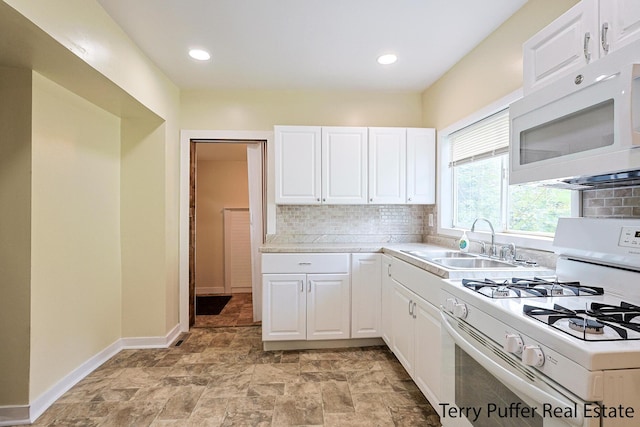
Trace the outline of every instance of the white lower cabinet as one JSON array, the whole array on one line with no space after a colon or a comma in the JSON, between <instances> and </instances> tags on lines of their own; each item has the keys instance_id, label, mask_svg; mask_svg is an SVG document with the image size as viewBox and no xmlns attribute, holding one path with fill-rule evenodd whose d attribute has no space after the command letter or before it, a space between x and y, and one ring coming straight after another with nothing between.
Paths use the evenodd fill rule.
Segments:
<instances>
[{"instance_id":1,"label":"white lower cabinet","mask_svg":"<svg viewBox=\"0 0 640 427\"><path fill-rule=\"evenodd\" d=\"M427 272L393 258L390 266L391 308L391 326L389 340L390 348L428 400L435 406L439 403L440 387L441 345L441 329L439 317L439 311L436 306L420 296L415 292L421 292L430 297L439 294L439 279ZM383 268L382 276L384 282L385 272ZM401 278L402 284L397 278ZM409 287L417 291L411 291Z\"/></svg>"},{"instance_id":2,"label":"white lower cabinet","mask_svg":"<svg viewBox=\"0 0 640 427\"><path fill-rule=\"evenodd\" d=\"M306 274L264 274L263 279L263 312L262 327L264 340L306 340L306 302L307 298L304 289L306 278Z\"/></svg>"},{"instance_id":3,"label":"white lower cabinet","mask_svg":"<svg viewBox=\"0 0 640 427\"><path fill-rule=\"evenodd\" d=\"M268 341L349 339L350 311L350 297L349 274L263 274L263 340Z\"/></svg>"},{"instance_id":4,"label":"white lower cabinet","mask_svg":"<svg viewBox=\"0 0 640 427\"><path fill-rule=\"evenodd\" d=\"M439 311L435 306L417 297L416 304L414 309L415 321L415 343L414 354L415 358L413 379L419 388L433 405L440 403L439 398L441 383L441 327Z\"/></svg>"},{"instance_id":5,"label":"white lower cabinet","mask_svg":"<svg viewBox=\"0 0 640 427\"><path fill-rule=\"evenodd\" d=\"M362 254L352 254L351 267L351 291L352 295L351 334L351 338L379 338L381 335L381 278L380 274L381 256L379 253L364 253Z\"/></svg>"},{"instance_id":6,"label":"white lower cabinet","mask_svg":"<svg viewBox=\"0 0 640 427\"><path fill-rule=\"evenodd\" d=\"M393 282L391 315L393 320L392 327L392 345L391 349L410 375L413 375L414 370L415 350L415 320L413 317L413 305L417 296L400 284Z\"/></svg>"},{"instance_id":7,"label":"white lower cabinet","mask_svg":"<svg viewBox=\"0 0 640 427\"><path fill-rule=\"evenodd\" d=\"M392 347L392 343L391 339L392 335L392 306L393 282L391 276L391 269L392 257L382 254L381 271L381 335L387 346Z\"/></svg>"},{"instance_id":8,"label":"white lower cabinet","mask_svg":"<svg viewBox=\"0 0 640 427\"><path fill-rule=\"evenodd\" d=\"M262 328L263 341L324 340L345 339L350 338L351 312L350 253L330 253L326 254L306 253L272 254L262 254L263 309Z\"/></svg>"}]
</instances>

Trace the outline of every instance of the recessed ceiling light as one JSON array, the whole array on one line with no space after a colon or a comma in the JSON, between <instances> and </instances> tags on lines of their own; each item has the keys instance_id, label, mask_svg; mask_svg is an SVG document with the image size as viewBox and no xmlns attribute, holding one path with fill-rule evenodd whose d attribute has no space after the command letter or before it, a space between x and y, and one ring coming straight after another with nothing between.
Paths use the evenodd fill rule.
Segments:
<instances>
[{"instance_id":1,"label":"recessed ceiling light","mask_svg":"<svg viewBox=\"0 0 640 427\"><path fill-rule=\"evenodd\" d=\"M379 56L377 60L378 63L383 65L387 65L395 63L397 60L397 56L394 54L386 54Z\"/></svg>"},{"instance_id":2,"label":"recessed ceiling light","mask_svg":"<svg viewBox=\"0 0 640 427\"><path fill-rule=\"evenodd\" d=\"M211 56L210 55L207 51L200 49L192 49L189 51L189 55L193 58L197 60L204 61L209 60Z\"/></svg>"}]
</instances>

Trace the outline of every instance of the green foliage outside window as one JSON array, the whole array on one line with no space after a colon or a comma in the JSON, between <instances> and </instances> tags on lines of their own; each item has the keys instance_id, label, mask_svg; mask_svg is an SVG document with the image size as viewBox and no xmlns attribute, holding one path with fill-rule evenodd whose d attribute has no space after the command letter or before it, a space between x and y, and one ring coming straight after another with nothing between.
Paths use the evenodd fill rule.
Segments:
<instances>
[{"instance_id":1,"label":"green foliage outside window","mask_svg":"<svg viewBox=\"0 0 640 427\"><path fill-rule=\"evenodd\" d=\"M571 191L530 185L520 185L508 186L508 177L502 172L507 170L508 157L504 155L464 164L454 167L454 188L455 210L454 226L469 229L476 218L481 217L489 219L497 231L504 231L546 234L554 234L559 217L571 216ZM481 224L477 230L488 230L487 225ZM506 186L508 191L502 191Z\"/></svg>"}]
</instances>

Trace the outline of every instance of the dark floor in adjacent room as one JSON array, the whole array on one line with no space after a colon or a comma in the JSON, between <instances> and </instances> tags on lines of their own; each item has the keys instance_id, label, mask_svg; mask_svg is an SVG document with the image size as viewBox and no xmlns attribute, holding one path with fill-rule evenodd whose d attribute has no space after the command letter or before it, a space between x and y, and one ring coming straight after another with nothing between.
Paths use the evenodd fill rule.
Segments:
<instances>
[{"instance_id":1,"label":"dark floor in adjacent room","mask_svg":"<svg viewBox=\"0 0 640 427\"><path fill-rule=\"evenodd\" d=\"M240 326L259 325L261 322L253 322L253 314L252 293L243 293L239 294L234 294L229 302L228 302L219 315L196 315L195 327L219 327Z\"/></svg>"}]
</instances>

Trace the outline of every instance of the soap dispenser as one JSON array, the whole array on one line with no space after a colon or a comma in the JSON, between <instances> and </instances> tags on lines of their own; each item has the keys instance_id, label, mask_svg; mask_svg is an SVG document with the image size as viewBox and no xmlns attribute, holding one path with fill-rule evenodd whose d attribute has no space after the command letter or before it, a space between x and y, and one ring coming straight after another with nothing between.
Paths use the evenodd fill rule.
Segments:
<instances>
[{"instance_id":1,"label":"soap dispenser","mask_svg":"<svg viewBox=\"0 0 640 427\"><path fill-rule=\"evenodd\" d=\"M469 248L469 240L467 236L466 231L464 231L459 241L459 250L462 252L468 252Z\"/></svg>"}]
</instances>

